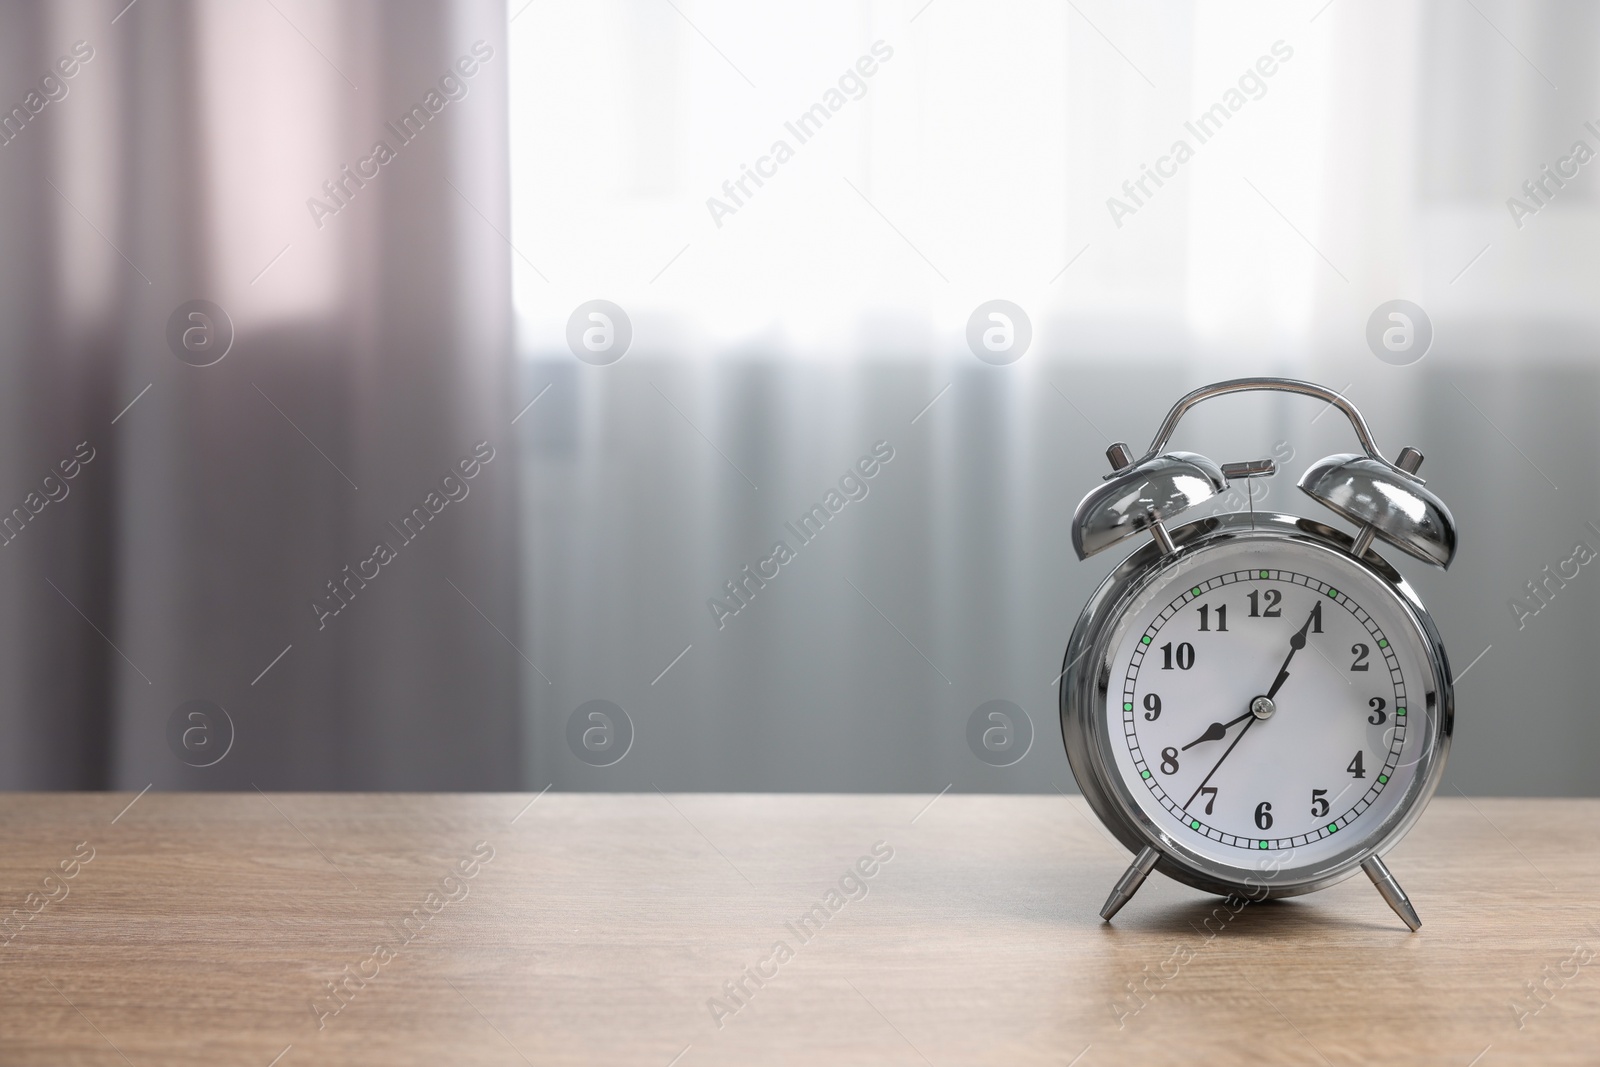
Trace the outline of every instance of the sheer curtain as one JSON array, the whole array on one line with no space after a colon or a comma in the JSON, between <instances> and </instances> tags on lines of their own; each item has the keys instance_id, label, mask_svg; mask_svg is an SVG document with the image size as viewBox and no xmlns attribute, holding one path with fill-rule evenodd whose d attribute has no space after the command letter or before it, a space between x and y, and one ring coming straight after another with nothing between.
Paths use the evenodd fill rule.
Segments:
<instances>
[{"instance_id":1,"label":"sheer curtain","mask_svg":"<svg viewBox=\"0 0 1600 1067\"><path fill-rule=\"evenodd\" d=\"M72 0L0 11L0 494L0 786L218 787L1072 789L1053 731L1054 676L1072 619L1105 567L1071 559L1066 524L1111 438L1139 442L1182 389L1236 373L1295 373L1349 391L1389 447L1416 444L1467 535L1451 575L1411 571L1470 674L1451 773L1469 790L1591 789L1582 757L1600 738L1585 708L1600 587L1575 584L1532 625L1518 628L1506 602L1600 515L1595 472L1595 202L1588 164L1517 217L1508 203L1583 140L1600 149L1591 8L1562 2L1069 4L834 1L793 10L704 2L232 4ZM1349 445L1339 426L1292 402L1243 401L1185 425L1191 443L1226 460L1293 453L1263 506L1303 509L1290 483L1303 463ZM1379 362L1364 337L1373 309L1394 298L1419 302L1435 325L1433 349L1409 367ZM1000 698L1026 711L1036 743L1010 768L979 763L964 739L974 709ZM593 767L571 748L573 715L597 699L629 714L634 745L619 763ZM848 502L729 618L729 589L829 493ZM1015 362L980 359L968 342L975 311L996 299L1023 309L1031 339ZM631 344L619 362L578 358L568 335L595 299L623 308ZM885 450L863 492L843 479Z\"/></svg>"},{"instance_id":2,"label":"sheer curtain","mask_svg":"<svg viewBox=\"0 0 1600 1067\"><path fill-rule=\"evenodd\" d=\"M81 444L94 454L0 551L1 785L16 788L503 788L518 785L515 551L516 458L505 408L509 352L504 7L487 2L209 4L143 0L7 6L0 16L5 102L25 108L2 149L0 323L4 509L33 511ZM420 506L427 530L409 540L398 527ZM374 163L376 142L389 142L392 156ZM49 102L36 110L26 94L38 87ZM79 57L70 78L57 60ZM478 463L469 483L457 466Z\"/></svg>"}]
</instances>

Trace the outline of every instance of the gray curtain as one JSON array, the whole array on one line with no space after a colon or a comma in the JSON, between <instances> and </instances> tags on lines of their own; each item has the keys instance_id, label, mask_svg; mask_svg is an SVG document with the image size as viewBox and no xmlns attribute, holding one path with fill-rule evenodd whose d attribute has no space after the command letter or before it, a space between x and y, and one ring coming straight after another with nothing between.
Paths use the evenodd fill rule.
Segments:
<instances>
[{"instance_id":1,"label":"gray curtain","mask_svg":"<svg viewBox=\"0 0 1600 1067\"><path fill-rule=\"evenodd\" d=\"M0 514L13 516L0 552L0 788L514 788L520 784L515 558L516 458L510 440L510 336L504 6L489 0L249 6L118 2L0 7L0 108L21 107L0 150ZM211 300L227 314L197 321L196 343L235 334L224 359L178 358L168 336L173 312L193 300ZM318 186L347 166L372 176L335 198ZM424 104L407 144L390 125ZM380 140L392 143L393 160L363 165ZM93 58L58 67L81 40ZM340 208L330 219L306 204L313 197Z\"/></svg>"}]
</instances>

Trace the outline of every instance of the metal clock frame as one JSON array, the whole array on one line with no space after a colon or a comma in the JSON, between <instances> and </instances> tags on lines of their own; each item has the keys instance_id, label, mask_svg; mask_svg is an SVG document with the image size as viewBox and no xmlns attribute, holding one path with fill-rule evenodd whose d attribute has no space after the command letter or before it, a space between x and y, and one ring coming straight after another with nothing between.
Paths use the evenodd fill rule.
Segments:
<instances>
[{"instance_id":1,"label":"metal clock frame","mask_svg":"<svg viewBox=\"0 0 1600 1067\"><path fill-rule=\"evenodd\" d=\"M1453 728L1453 689L1448 662L1435 624L1407 582L1372 548L1378 540L1432 565L1447 569L1457 552L1457 524L1447 508L1417 474L1424 457L1414 448L1404 447L1392 462L1383 456L1359 411L1341 394L1315 383L1276 377L1250 377L1214 383L1186 393L1170 410L1146 453L1137 459L1125 443L1116 442L1106 451L1113 471L1077 505L1071 526L1072 545L1084 559L1142 532L1154 539L1125 560L1104 582L1083 610L1067 649L1060 696L1063 737L1074 772L1095 813L1137 855L1100 912L1107 921L1130 899L1153 869L1207 891L1285 896L1309 892L1345 878L1359 865L1392 908L1414 932L1422 925L1413 906L1378 854L1413 824L1439 785ZM1394 810L1357 847L1262 882L1240 867L1203 857L1152 823L1129 793L1098 729L1106 719L1110 658L1138 596L1163 569L1203 558L1208 549L1243 538L1298 543L1349 561L1375 579L1422 640L1434 703L1423 709L1433 731L1427 767L1417 774ZM1322 524L1285 515L1209 518L1170 531L1169 524L1185 511L1218 495L1231 481L1272 475L1276 466L1270 459L1218 465L1199 453L1165 450L1184 414L1200 403L1223 396L1259 390L1314 398L1338 409L1352 425L1363 452L1331 455L1310 466L1297 483L1308 495L1358 527L1354 537Z\"/></svg>"},{"instance_id":2,"label":"metal clock frame","mask_svg":"<svg viewBox=\"0 0 1600 1067\"><path fill-rule=\"evenodd\" d=\"M1153 869L1202 891L1262 899L1303 894L1340 882L1388 849L1416 822L1438 785L1447 759L1453 728L1454 700L1450 667L1437 627L1408 582L1375 552L1353 556L1354 538L1313 520L1273 514L1236 514L1198 520L1170 531L1175 552L1165 552L1157 542L1146 543L1121 563L1093 594L1075 627L1067 649L1060 698L1061 725L1068 758L1086 801L1117 838L1143 859L1149 849L1155 853L1124 897ZM1394 810L1350 848L1318 863L1283 869L1271 875L1205 857L1165 831L1146 814L1116 768L1107 715L1112 662L1143 594L1168 572L1204 566L1209 550L1227 544L1249 542L1271 546L1292 543L1330 554L1374 577L1422 643L1426 671L1424 719L1428 732L1417 772ZM1121 903L1116 892L1107 907L1114 912Z\"/></svg>"}]
</instances>

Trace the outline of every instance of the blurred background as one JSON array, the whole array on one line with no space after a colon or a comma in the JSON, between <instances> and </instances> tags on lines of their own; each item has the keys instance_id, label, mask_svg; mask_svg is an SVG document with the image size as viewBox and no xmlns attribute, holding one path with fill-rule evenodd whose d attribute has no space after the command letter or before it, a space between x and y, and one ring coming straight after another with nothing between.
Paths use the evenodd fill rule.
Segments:
<instances>
[{"instance_id":1,"label":"blurred background","mask_svg":"<svg viewBox=\"0 0 1600 1067\"><path fill-rule=\"evenodd\" d=\"M1529 591L1600 537L1597 327L1600 6L1559 0L1149 4L836 0L780 8L709 0L434 0L423 2L67 0L0 10L0 402L0 713L0 788L1076 791L1060 742L1054 679L1080 607L1123 552L1076 561L1068 523L1116 439L1142 451L1173 401L1204 382L1259 373L1313 379L1351 397L1390 456L1409 443L1463 530L1450 573L1396 559L1438 618L1458 677L1456 738L1445 787L1473 794L1595 794L1600 723L1591 700L1600 582L1590 569ZM1211 403L1184 421L1177 443L1225 461L1278 457L1253 506L1328 519L1293 483L1311 461L1354 446L1348 424L1313 400L1249 395ZM986 706L1008 714L1016 740L1000 754L968 741ZM814 540L790 532L816 504L831 516Z\"/></svg>"}]
</instances>

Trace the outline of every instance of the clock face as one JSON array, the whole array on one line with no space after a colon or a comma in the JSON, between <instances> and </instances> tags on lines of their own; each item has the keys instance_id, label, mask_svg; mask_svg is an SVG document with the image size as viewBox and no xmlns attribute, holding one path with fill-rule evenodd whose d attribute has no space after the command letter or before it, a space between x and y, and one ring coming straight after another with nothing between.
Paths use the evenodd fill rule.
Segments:
<instances>
[{"instance_id":1,"label":"clock face","mask_svg":"<svg viewBox=\"0 0 1600 1067\"><path fill-rule=\"evenodd\" d=\"M1425 799L1418 788L1438 739L1436 682L1426 640L1395 591L1344 554L1281 538L1255 536L1201 548L1147 585L1129 607L1108 657L1104 734L1124 792L1169 839L1215 863L1262 872L1314 867L1370 843L1398 811Z\"/></svg>"}]
</instances>

